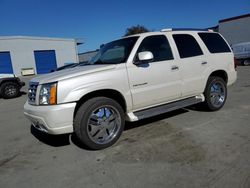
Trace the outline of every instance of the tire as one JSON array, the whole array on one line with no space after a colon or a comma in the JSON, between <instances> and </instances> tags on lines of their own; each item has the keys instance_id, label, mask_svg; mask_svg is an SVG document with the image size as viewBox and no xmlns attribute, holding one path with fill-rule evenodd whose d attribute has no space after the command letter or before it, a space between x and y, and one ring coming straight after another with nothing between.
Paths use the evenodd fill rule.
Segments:
<instances>
[{"instance_id":1,"label":"tire","mask_svg":"<svg viewBox=\"0 0 250 188\"><path fill-rule=\"evenodd\" d=\"M96 97L85 102L78 110L74 119L74 131L78 139L82 144L90 149L97 150L106 148L114 144L119 138L124 128L125 123L124 112L121 106L115 101L109 98L103 97Z\"/></svg>"},{"instance_id":2,"label":"tire","mask_svg":"<svg viewBox=\"0 0 250 188\"><path fill-rule=\"evenodd\" d=\"M250 59L245 60L243 61L243 65L246 66L250 65Z\"/></svg>"},{"instance_id":3,"label":"tire","mask_svg":"<svg viewBox=\"0 0 250 188\"><path fill-rule=\"evenodd\" d=\"M7 99L14 98L20 95L20 88L18 84L14 82L5 82L1 85L0 89L0 93L3 98Z\"/></svg>"},{"instance_id":4,"label":"tire","mask_svg":"<svg viewBox=\"0 0 250 188\"><path fill-rule=\"evenodd\" d=\"M205 98L204 105L207 110L212 111L216 111L222 108L224 105L226 101L227 97L227 86L225 82L222 78L213 76L208 79L204 94Z\"/></svg>"}]
</instances>

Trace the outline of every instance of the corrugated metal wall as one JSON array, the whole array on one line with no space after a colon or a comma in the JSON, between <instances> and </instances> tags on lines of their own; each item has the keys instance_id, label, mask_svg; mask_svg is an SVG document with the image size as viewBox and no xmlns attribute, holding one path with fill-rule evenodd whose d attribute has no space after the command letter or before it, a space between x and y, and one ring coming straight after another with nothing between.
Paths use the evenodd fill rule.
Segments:
<instances>
[{"instance_id":1,"label":"corrugated metal wall","mask_svg":"<svg viewBox=\"0 0 250 188\"><path fill-rule=\"evenodd\" d=\"M232 20L231 20L219 23L219 31L226 39L229 43L230 45L243 42L250 42L250 17L246 17L238 19Z\"/></svg>"}]
</instances>

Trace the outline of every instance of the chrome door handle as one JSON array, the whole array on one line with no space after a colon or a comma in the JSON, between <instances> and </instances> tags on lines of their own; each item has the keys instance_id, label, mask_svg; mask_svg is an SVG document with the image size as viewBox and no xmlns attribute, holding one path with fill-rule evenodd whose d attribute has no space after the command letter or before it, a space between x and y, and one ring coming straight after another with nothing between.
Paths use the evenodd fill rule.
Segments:
<instances>
[{"instance_id":1,"label":"chrome door handle","mask_svg":"<svg viewBox=\"0 0 250 188\"><path fill-rule=\"evenodd\" d=\"M179 67L174 65L174 66L171 67L171 70L179 70Z\"/></svg>"},{"instance_id":2,"label":"chrome door handle","mask_svg":"<svg viewBox=\"0 0 250 188\"><path fill-rule=\"evenodd\" d=\"M200 63L203 65L206 65L208 63L204 61L205 62Z\"/></svg>"}]
</instances>

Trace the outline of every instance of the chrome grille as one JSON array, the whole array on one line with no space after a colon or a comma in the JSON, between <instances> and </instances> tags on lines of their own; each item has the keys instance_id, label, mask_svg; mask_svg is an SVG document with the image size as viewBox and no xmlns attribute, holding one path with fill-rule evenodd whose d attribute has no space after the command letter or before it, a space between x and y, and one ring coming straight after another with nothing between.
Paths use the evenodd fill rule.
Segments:
<instances>
[{"instance_id":1,"label":"chrome grille","mask_svg":"<svg viewBox=\"0 0 250 188\"><path fill-rule=\"evenodd\" d=\"M30 104L35 104L36 97L36 93L37 89L39 83L35 82L30 82L29 85L28 96L28 100Z\"/></svg>"}]
</instances>

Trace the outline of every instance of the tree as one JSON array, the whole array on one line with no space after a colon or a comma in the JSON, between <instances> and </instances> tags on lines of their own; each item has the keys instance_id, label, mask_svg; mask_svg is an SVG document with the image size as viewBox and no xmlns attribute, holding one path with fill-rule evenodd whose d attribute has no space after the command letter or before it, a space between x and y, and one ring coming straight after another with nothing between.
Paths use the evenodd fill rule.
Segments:
<instances>
[{"instance_id":1,"label":"tree","mask_svg":"<svg viewBox=\"0 0 250 188\"><path fill-rule=\"evenodd\" d=\"M126 29L126 32L124 36L126 36L142 33L149 32L149 30L145 27L141 25L137 24L139 25L133 26L131 27Z\"/></svg>"}]
</instances>

